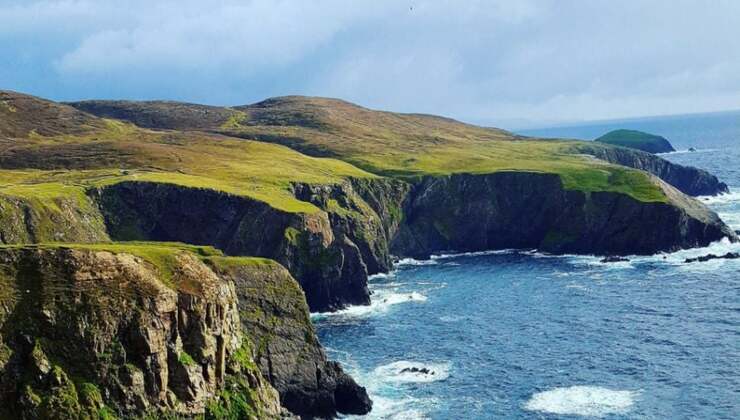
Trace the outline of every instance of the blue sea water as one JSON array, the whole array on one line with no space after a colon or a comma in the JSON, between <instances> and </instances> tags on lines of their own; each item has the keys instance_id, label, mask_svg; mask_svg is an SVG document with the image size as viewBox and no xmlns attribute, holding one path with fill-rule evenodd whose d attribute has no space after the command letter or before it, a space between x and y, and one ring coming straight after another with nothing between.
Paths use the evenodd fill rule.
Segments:
<instances>
[{"instance_id":1,"label":"blue sea water","mask_svg":"<svg viewBox=\"0 0 740 420\"><path fill-rule=\"evenodd\" d=\"M723 242L705 248L644 257L634 257L628 262L606 264L591 256L550 256L531 250L505 250L463 255L439 255L427 261L403 260L392 273L371 278L372 306L353 307L337 314L313 314L320 339L332 357L340 361L370 392L376 406L368 418L401 419L425 418L440 419L561 419L594 417L616 419L740 419L740 260L716 260L704 263L684 264L685 257L740 250L740 245ZM697 148L698 152L681 152L664 155L669 160L710 170L731 186L732 194L703 200L734 228L740 230L740 113L635 120L523 133L531 135L590 139L615 128L635 128L666 136L678 149ZM430 373L414 372L409 368L428 369Z\"/></svg>"}]
</instances>

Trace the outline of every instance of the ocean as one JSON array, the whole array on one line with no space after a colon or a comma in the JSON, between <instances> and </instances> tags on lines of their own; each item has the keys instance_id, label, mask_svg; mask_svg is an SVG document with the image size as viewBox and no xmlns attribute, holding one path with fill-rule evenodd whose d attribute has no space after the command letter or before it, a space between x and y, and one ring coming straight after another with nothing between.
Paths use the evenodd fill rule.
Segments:
<instances>
[{"instance_id":1,"label":"ocean","mask_svg":"<svg viewBox=\"0 0 740 420\"><path fill-rule=\"evenodd\" d=\"M629 262L601 263L596 256L551 256L532 250L495 250L478 253L437 255L426 261L401 260L392 273L371 277L372 305L364 307L352 307L335 314L312 314L321 341L331 357L337 360L368 389L375 403L370 419L566 419L593 418L624 419L740 419L740 260L715 260L703 263L683 263L686 258L713 253L740 252L740 245L721 241L704 248L651 256L631 257ZM524 135L592 139L616 128L630 128L663 135L680 151L662 156L672 161L709 170L730 186L731 194L701 199L735 229L740 229L740 112L641 119L523 131Z\"/></svg>"}]
</instances>

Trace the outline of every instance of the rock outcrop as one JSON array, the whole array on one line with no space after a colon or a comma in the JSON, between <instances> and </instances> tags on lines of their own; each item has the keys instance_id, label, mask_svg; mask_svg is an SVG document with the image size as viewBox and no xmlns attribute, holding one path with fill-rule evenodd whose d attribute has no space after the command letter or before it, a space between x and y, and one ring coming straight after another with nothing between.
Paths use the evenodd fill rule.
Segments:
<instances>
[{"instance_id":1,"label":"rock outcrop","mask_svg":"<svg viewBox=\"0 0 740 420\"><path fill-rule=\"evenodd\" d=\"M130 254L116 254L106 251L25 247L0 249L0 269L2 274L0 326L0 406L5 413L27 418L96 418L106 413L129 416L147 413L193 415L220 410L249 409L251 416L278 417L281 409L275 392L256 369L250 368L248 350L240 322L234 285L221 279L193 255L186 253L172 254L172 278L166 279L152 264ZM242 406L221 397L237 389L253 398Z\"/></svg>"},{"instance_id":2,"label":"rock outcrop","mask_svg":"<svg viewBox=\"0 0 740 420\"><path fill-rule=\"evenodd\" d=\"M729 192L727 185L719 181L717 177L703 170L670 162L658 156L637 150L633 150L622 148L608 147L597 145L581 144L574 149L580 153L587 154L610 163L642 170L651 173L686 194L691 196L716 195Z\"/></svg>"},{"instance_id":3,"label":"rock outcrop","mask_svg":"<svg viewBox=\"0 0 740 420\"><path fill-rule=\"evenodd\" d=\"M306 416L332 417L337 411L354 414L364 414L370 411L371 403L365 390L343 371L339 364L328 360L316 337L301 290L286 269L275 263L268 262L258 265L219 264L214 260L217 273L235 284L239 300L239 307L244 328L248 333L256 349L255 360L262 373L280 393L282 404L292 412Z\"/></svg>"},{"instance_id":4,"label":"rock outcrop","mask_svg":"<svg viewBox=\"0 0 740 420\"><path fill-rule=\"evenodd\" d=\"M740 253L734 252L729 252L723 255L709 254L693 258L689 258L685 259L684 263L705 262L717 259L740 259Z\"/></svg>"},{"instance_id":5,"label":"rock outcrop","mask_svg":"<svg viewBox=\"0 0 740 420\"><path fill-rule=\"evenodd\" d=\"M276 418L286 415L280 399L297 415L332 415L338 412L365 414L371 407L366 393L333 362L327 361L309 321L307 308L301 290L286 270L274 262L259 259L200 256L173 248L141 244L124 246L98 245L71 248L42 246L8 247L0 249L0 415L27 418L96 418L110 414L125 417L146 415L191 417L205 414L209 418Z\"/></svg>"}]
</instances>

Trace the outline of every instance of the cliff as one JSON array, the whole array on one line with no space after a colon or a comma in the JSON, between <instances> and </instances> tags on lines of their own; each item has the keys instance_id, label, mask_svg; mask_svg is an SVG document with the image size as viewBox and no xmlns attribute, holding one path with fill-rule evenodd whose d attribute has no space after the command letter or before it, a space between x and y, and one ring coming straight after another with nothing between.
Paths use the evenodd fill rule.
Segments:
<instances>
[{"instance_id":1,"label":"cliff","mask_svg":"<svg viewBox=\"0 0 740 420\"><path fill-rule=\"evenodd\" d=\"M295 97L276 98L248 106L229 108L170 102L90 101L69 106L8 93L15 106L9 122L43 116L38 123L55 133L56 115L73 115L86 121L84 131L6 139L9 147L0 150L0 217L9 222L0 228L0 241L8 243L55 241L94 242L109 240L143 240L174 241L215 246L230 255L252 255L275 259L285 266L303 287L311 311L332 311L348 305L369 303L366 276L391 269L391 255L422 254L448 248L535 246L555 252L560 249L588 253L612 252L598 237L617 230L625 235L618 253L650 253L701 244L720 238L727 229L717 217L697 217L686 208L689 202L668 193L651 173L691 195L726 191L726 186L705 172L675 165L651 154L593 143L522 138L505 131L474 126L441 117L374 111L335 99ZM521 218L509 221L513 229L539 217L538 208L545 208L570 236L558 235L555 226L547 241L500 236L511 240L478 240L467 243L430 238L438 233L453 237L456 230L466 231L466 220L458 218L460 201L502 201L502 193L542 181L543 185L532 185L542 199L518 193L505 198L511 207L519 209ZM650 224L630 217L665 207L656 214L670 213L687 215L666 219L704 226L696 229ZM470 196L447 179L512 179L513 184L478 189L479 196ZM485 220L506 213L494 204L469 213ZM570 225L587 221L584 215L612 215L577 233ZM430 211L444 229L421 223ZM79 110L133 122L141 126L96 117ZM578 235L580 246L561 244L572 235ZM579 201L598 208L584 212L576 211ZM434 228L424 234L420 225ZM642 236L657 238L648 244ZM422 201L425 194L436 198ZM271 142L289 145L293 150Z\"/></svg>"},{"instance_id":2,"label":"cliff","mask_svg":"<svg viewBox=\"0 0 740 420\"><path fill-rule=\"evenodd\" d=\"M277 392L258 364L258 337L253 320L246 320L243 314L261 311L261 305L270 305L304 321L295 326L288 344L315 350L301 360L326 367L328 379L334 378L334 389L318 383L310 384L304 407L293 407L296 414L311 414L316 401L311 392L337 389L336 382L344 384L343 391L366 404L362 406L339 407L345 411L361 412L369 410L366 393L323 356L308 319L308 314L298 287L284 270L278 287L293 293L269 293L275 278L268 273L278 265L259 259L221 257L214 249L170 245L137 243L124 245L54 245L6 247L0 249L0 407L0 416L31 418L92 418L116 416L205 416L209 418L275 418L286 415ZM245 271L239 283L220 273L220 267L244 268L270 266L270 270ZM321 401L323 412L333 414L335 405Z\"/></svg>"},{"instance_id":3,"label":"cliff","mask_svg":"<svg viewBox=\"0 0 740 420\"><path fill-rule=\"evenodd\" d=\"M646 203L618 193L604 192L586 193L565 189L560 179L554 175L510 172L485 175L455 175L444 177L429 177L416 184L404 203L404 219L390 249L396 254L420 257L445 250L466 251L509 248L534 248L551 253L628 254L647 254L705 245L724 237L735 238L735 234L702 204L685 196L665 183L660 184L668 200Z\"/></svg>"},{"instance_id":4,"label":"cliff","mask_svg":"<svg viewBox=\"0 0 740 420\"><path fill-rule=\"evenodd\" d=\"M639 150L650 153L666 153L676 151L667 139L661 136L634 130L618 129L620 130L614 130L594 140L597 142L623 147Z\"/></svg>"},{"instance_id":5,"label":"cliff","mask_svg":"<svg viewBox=\"0 0 740 420\"><path fill-rule=\"evenodd\" d=\"M337 309L349 304L369 304L369 293L366 286L367 270L358 247L347 234L360 232L332 222L326 210L312 213L295 213L282 211L259 201L206 189L185 188L173 185L142 182L124 182L100 189L93 193L103 213L110 236L115 240L143 240L170 241L212 245L231 255L248 255L272 258L283 264L300 281L312 311L325 311Z\"/></svg>"},{"instance_id":6,"label":"cliff","mask_svg":"<svg viewBox=\"0 0 740 420\"><path fill-rule=\"evenodd\" d=\"M727 185L706 171L692 167L675 164L655 155L637 150L633 150L622 148L607 147L593 144L581 144L574 147L573 151L590 155L607 162L646 171L658 177L689 196L716 195L730 192Z\"/></svg>"},{"instance_id":7,"label":"cliff","mask_svg":"<svg viewBox=\"0 0 740 420\"><path fill-rule=\"evenodd\" d=\"M219 275L235 283L239 301L238 305L244 327L255 346L255 361L261 372L279 392L283 405L293 412L311 416L329 417L338 412L353 414L366 414L372 407L366 392L344 373L338 363L328 361L315 335L301 290L284 267L268 261L263 264L231 264L229 259L211 259L214 269Z\"/></svg>"},{"instance_id":8,"label":"cliff","mask_svg":"<svg viewBox=\"0 0 740 420\"><path fill-rule=\"evenodd\" d=\"M714 194L727 188L708 173L671 164L652 155L594 143L526 138L498 129L479 127L436 116L376 111L328 98L285 97L234 108L170 102L96 101L64 105L12 92L0 92L0 243L21 245L0 248L0 408L26 417L173 416L218 418L275 417L290 412L306 417L367 413L372 406L364 389L325 356L308 318L308 310L327 311L369 302L367 275L390 270L393 256L423 256L446 250L470 251L516 247L538 248L545 251L607 254L650 253L704 245L724 237L738 239L712 211L665 183L689 194ZM112 242L133 240L179 241L195 245ZM78 245L27 245L45 242L74 242Z\"/></svg>"}]
</instances>

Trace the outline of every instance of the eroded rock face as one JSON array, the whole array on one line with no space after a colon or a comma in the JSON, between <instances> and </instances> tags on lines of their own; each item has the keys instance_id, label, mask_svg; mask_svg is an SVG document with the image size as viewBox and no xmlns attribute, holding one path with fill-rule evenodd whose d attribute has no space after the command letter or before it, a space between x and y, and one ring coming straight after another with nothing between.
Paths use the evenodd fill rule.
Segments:
<instances>
[{"instance_id":1,"label":"eroded rock face","mask_svg":"<svg viewBox=\"0 0 740 420\"><path fill-rule=\"evenodd\" d=\"M372 212L368 207L350 212L338 206L334 211L317 211L313 214L284 212L258 201L209 190L188 188L152 183L126 182L100 190L95 198L99 201L111 237L116 240L139 239L213 245L231 255L250 255L271 258L283 264L303 286L311 311L325 311L339 309L350 304L369 304L369 292L366 285L367 273L365 261L372 261L376 270L387 269L390 265L386 239L378 234L381 228L378 217L373 214L362 214L363 209ZM313 195L307 188L297 187L302 194ZM360 231L359 225L368 227L368 231ZM326 201L327 210L333 205Z\"/></svg>"},{"instance_id":2,"label":"eroded rock face","mask_svg":"<svg viewBox=\"0 0 740 420\"><path fill-rule=\"evenodd\" d=\"M195 256L187 253L178 254L172 266L172 278L166 278L152 265L133 255L88 250L31 248L7 248L0 250L0 410L25 418L95 418L106 411L122 416L140 415L144 413L168 413L189 416L215 410L239 410L224 398L224 393L236 389L252 397L251 413L276 418L281 411L276 392L251 365L251 343L243 333L238 311L237 296L233 283L221 279Z\"/></svg>"},{"instance_id":3,"label":"eroded rock face","mask_svg":"<svg viewBox=\"0 0 740 420\"><path fill-rule=\"evenodd\" d=\"M725 237L735 240L736 236L714 213L697 201L687 197L668 185L659 181L668 199L668 203L644 203L622 194L603 192L587 193L565 190L557 175L512 172L483 175L457 175L427 178L415 186L404 207L404 221L392 244L393 253L421 257L445 250L468 251L508 248L535 248L552 253L592 253L606 255L647 254L705 245Z\"/></svg>"},{"instance_id":4,"label":"eroded rock face","mask_svg":"<svg viewBox=\"0 0 740 420\"><path fill-rule=\"evenodd\" d=\"M581 152L611 163L639 169L651 173L689 196L716 195L729 192L727 185L719 181L717 177L703 170L673 163L647 152L622 148L591 145L581 145L576 149Z\"/></svg>"},{"instance_id":5,"label":"eroded rock face","mask_svg":"<svg viewBox=\"0 0 740 420\"><path fill-rule=\"evenodd\" d=\"M464 174L423 178L411 184L403 181L384 179L353 180L337 185L293 185L295 196L322 209L311 214L282 212L260 202L213 191L159 184L134 182L119 184L101 190L98 197L111 237L115 239L139 239L173 241L213 245L232 255L256 255L275 259L284 265L299 282L305 293L311 311L327 311L339 309L347 305L368 303L367 275L391 270L391 255L422 257L441 250L476 251L501 248L536 248L553 253L570 252L610 255L645 254L703 245L723 237L734 239L735 235L707 208L656 179L669 198L667 203L642 203L626 195L608 192L587 193L565 190L557 175L518 172L475 175Z\"/></svg>"},{"instance_id":6,"label":"eroded rock face","mask_svg":"<svg viewBox=\"0 0 740 420\"><path fill-rule=\"evenodd\" d=\"M282 404L292 412L305 416L329 417L338 413L366 414L371 408L371 402L365 389L361 387L336 363L328 360L316 336L308 314L308 309L302 298L303 293L286 269L276 264L245 266L221 266L216 268L219 275L235 282L244 330L248 332L256 350L256 361L262 373L279 392Z\"/></svg>"}]
</instances>

